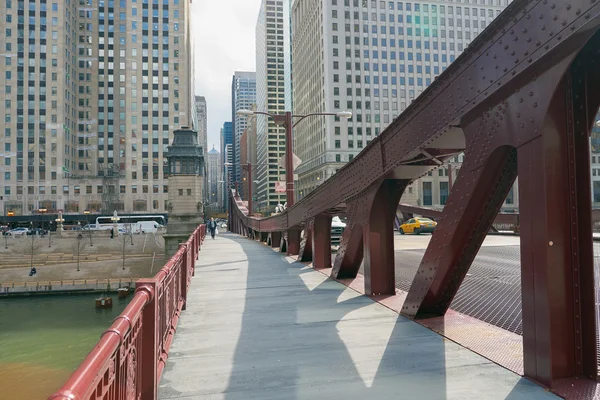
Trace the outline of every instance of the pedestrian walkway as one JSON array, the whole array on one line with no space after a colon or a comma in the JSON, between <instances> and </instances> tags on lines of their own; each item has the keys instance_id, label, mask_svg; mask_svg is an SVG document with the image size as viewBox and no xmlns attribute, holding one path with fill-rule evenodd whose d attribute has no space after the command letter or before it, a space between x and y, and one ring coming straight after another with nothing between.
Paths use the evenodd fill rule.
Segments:
<instances>
[{"instance_id":1,"label":"pedestrian walkway","mask_svg":"<svg viewBox=\"0 0 600 400\"><path fill-rule=\"evenodd\" d=\"M220 234L216 240L207 239L202 248L188 297L187 310L182 313L159 390L159 399L244 399L386 399L393 398L427 400L465 399L558 399L542 388L409 320L298 262L286 257L263 244L231 234Z\"/></svg>"}]
</instances>

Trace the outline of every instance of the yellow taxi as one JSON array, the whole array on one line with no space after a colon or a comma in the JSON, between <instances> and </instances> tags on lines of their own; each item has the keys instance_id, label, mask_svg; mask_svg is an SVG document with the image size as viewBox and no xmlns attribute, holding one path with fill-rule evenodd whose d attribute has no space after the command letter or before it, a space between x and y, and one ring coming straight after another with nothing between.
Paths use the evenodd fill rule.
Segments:
<instances>
[{"instance_id":1,"label":"yellow taxi","mask_svg":"<svg viewBox=\"0 0 600 400\"><path fill-rule=\"evenodd\" d=\"M400 226L399 231L402 234L408 233L412 233L416 235L423 233L433 233L437 225L436 222L428 218L423 218L419 217L410 219Z\"/></svg>"}]
</instances>

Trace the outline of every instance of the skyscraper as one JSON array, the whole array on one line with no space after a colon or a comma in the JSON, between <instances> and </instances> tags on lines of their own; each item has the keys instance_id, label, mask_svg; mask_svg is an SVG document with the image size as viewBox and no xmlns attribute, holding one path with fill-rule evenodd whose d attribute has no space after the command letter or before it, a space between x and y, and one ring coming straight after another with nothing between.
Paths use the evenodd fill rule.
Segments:
<instances>
[{"instance_id":1,"label":"skyscraper","mask_svg":"<svg viewBox=\"0 0 600 400\"><path fill-rule=\"evenodd\" d=\"M252 179L255 180L256 178L254 171L255 171L257 160L256 135L256 114L248 117L246 128L240 138L240 164L243 169L247 167L249 163L252 164L253 173L252 174ZM248 179L243 179L244 178L248 178L248 174L242 170L242 179L243 184L240 189L242 198L246 200L249 198L249 183ZM254 104L251 110L255 111L256 107ZM256 197L256 192L254 191L253 197Z\"/></svg>"},{"instance_id":2,"label":"skyscraper","mask_svg":"<svg viewBox=\"0 0 600 400\"><path fill-rule=\"evenodd\" d=\"M293 31L294 111L299 114L321 111L335 112L345 110L351 111L354 115L347 123L333 118L318 118L299 125L294 132L295 150L304 163L295 172L300 176L296 187L299 197L304 196L350 161L419 95L508 4L509 0L468 4L462 0L394 1L354 0L295 0L293 10ZM448 194L448 179L446 174L426 184L427 200L433 203L444 201Z\"/></svg>"},{"instance_id":3,"label":"skyscraper","mask_svg":"<svg viewBox=\"0 0 600 400\"><path fill-rule=\"evenodd\" d=\"M213 147L207 154L207 171L208 189L209 191L207 196L208 202L211 207L220 202L218 196L219 190L219 183L222 179L221 173L222 167L222 163L221 154Z\"/></svg>"},{"instance_id":4,"label":"skyscraper","mask_svg":"<svg viewBox=\"0 0 600 400\"><path fill-rule=\"evenodd\" d=\"M232 183L231 166L225 166L226 163L233 164L233 137L232 122L224 122L223 126L220 133L220 140L221 152L223 185L221 206L226 209L228 202L228 193Z\"/></svg>"},{"instance_id":5,"label":"skyscraper","mask_svg":"<svg viewBox=\"0 0 600 400\"><path fill-rule=\"evenodd\" d=\"M2 212L13 211L17 216L43 207L52 211L63 209L66 213L81 213L86 209L95 212L164 212L168 189L167 182L168 172L163 155L175 129L183 125L192 126L191 57L188 1L162 2L159 9L157 1L133 3L109 0L81 0L61 2L39 2L5 1L0 4L3 26L0 39L6 48L0 64L0 95L4 102L0 117L3 122L0 138L4 206Z\"/></svg>"},{"instance_id":6,"label":"skyscraper","mask_svg":"<svg viewBox=\"0 0 600 400\"><path fill-rule=\"evenodd\" d=\"M233 137L232 122L224 122L223 126L221 129L220 138L221 154L223 163L227 162L226 157L226 146L229 144L233 144Z\"/></svg>"},{"instance_id":7,"label":"skyscraper","mask_svg":"<svg viewBox=\"0 0 600 400\"><path fill-rule=\"evenodd\" d=\"M206 100L204 96L195 96L195 108L196 120L195 127L198 132L198 141L200 145L203 149L205 156L208 152L207 143L207 104Z\"/></svg>"},{"instance_id":8,"label":"skyscraper","mask_svg":"<svg viewBox=\"0 0 600 400\"><path fill-rule=\"evenodd\" d=\"M234 74L232 81L232 112L233 132L234 170L234 179L239 182L241 176L240 145L240 138L246 127L246 122L247 118L236 114L238 110L250 110L252 106L256 103L256 72L238 72Z\"/></svg>"},{"instance_id":9,"label":"skyscraper","mask_svg":"<svg viewBox=\"0 0 600 400\"><path fill-rule=\"evenodd\" d=\"M290 0L263 0L261 4L256 29L256 68L257 110L274 114L280 114L291 110L292 105L291 96L291 58L289 42L290 26ZM257 155L258 159L257 176L259 182L256 189L259 199L259 207L274 207L279 203L285 202L285 193L275 193L275 185L276 181L285 181L285 170L276 165L285 153L285 128L277 125L270 119L260 115L257 118Z\"/></svg>"}]
</instances>

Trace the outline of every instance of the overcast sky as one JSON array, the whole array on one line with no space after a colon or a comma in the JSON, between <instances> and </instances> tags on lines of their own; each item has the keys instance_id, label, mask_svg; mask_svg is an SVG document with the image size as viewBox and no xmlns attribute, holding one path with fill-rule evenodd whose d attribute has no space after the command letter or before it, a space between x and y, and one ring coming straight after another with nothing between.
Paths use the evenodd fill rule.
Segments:
<instances>
[{"instance_id":1,"label":"overcast sky","mask_svg":"<svg viewBox=\"0 0 600 400\"><path fill-rule=\"evenodd\" d=\"M208 115L208 150L212 149L213 145L219 150L219 134L224 121L231 121L231 79L235 71L255 71L255 27L261 0L193 0L191 4L191 25L195 43L195 94L205 96L207 101Z\"/></svg>"}]
</instances>

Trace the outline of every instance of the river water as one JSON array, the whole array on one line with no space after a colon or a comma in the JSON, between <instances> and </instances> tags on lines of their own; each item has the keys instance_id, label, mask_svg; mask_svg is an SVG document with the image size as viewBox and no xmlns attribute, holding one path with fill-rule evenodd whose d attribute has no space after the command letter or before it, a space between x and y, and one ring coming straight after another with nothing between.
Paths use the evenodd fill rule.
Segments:
<instances>
[{"instance_id":1,"label":"river water","mask_svg":"<svg viewBox=\"0 0 600 400\"><path fill-rule=\"evenodd\" d=\"M124 309L131 297L120 301L114 293L112 309L100 310L95 309L95 300L99 294L75 294L71 295L60 295L0 298L0 398L13 399L44 400L64 383L98 341L101 334Z\"/></svg>"}]
</instances>

